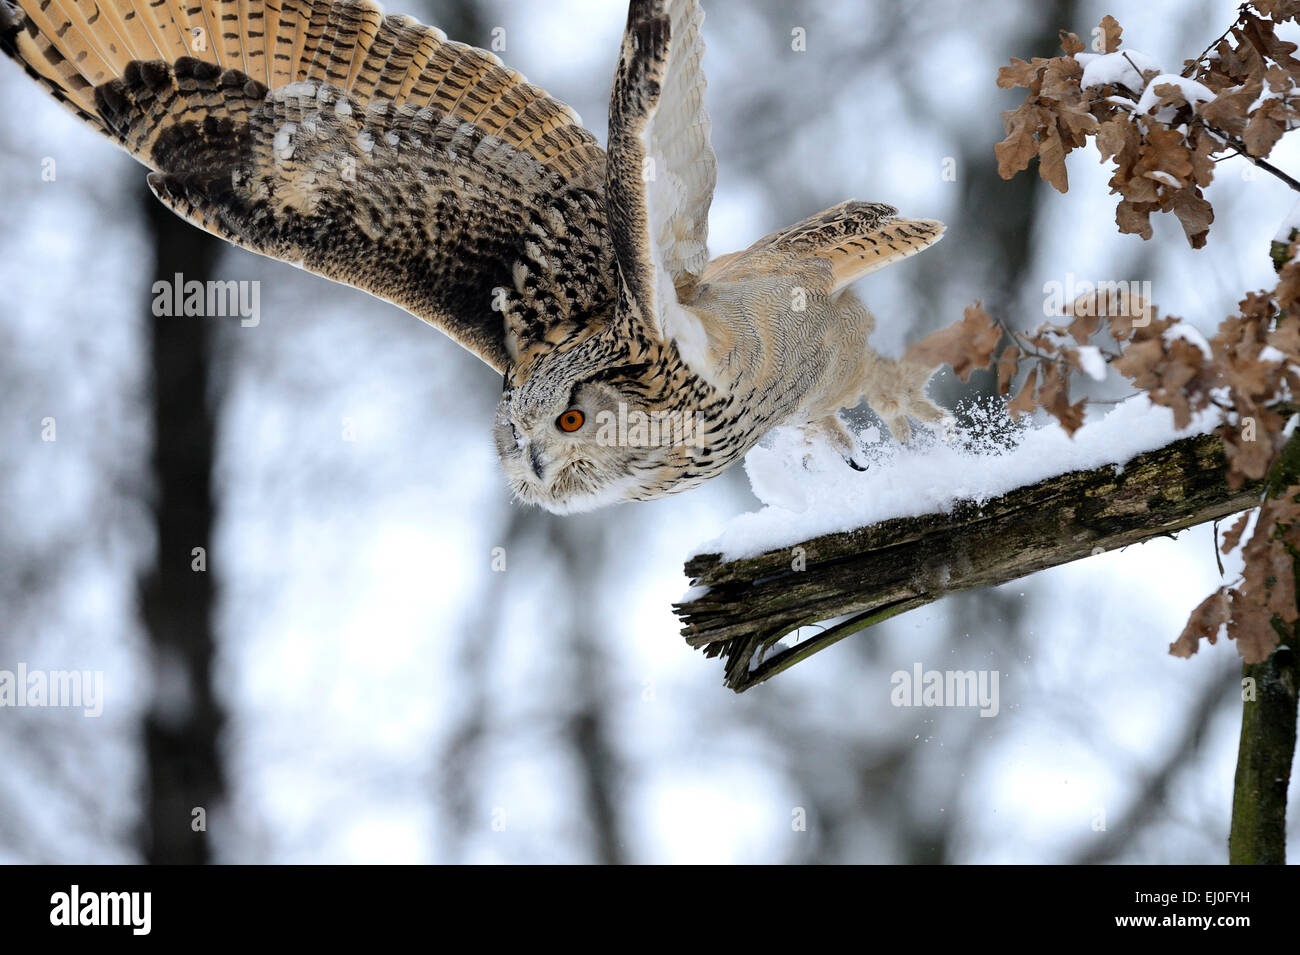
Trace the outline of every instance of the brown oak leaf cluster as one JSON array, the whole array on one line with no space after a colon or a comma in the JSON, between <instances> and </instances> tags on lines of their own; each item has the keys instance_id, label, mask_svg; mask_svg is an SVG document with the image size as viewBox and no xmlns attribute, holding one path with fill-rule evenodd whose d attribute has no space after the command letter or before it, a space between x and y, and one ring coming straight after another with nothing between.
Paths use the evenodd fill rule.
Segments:
<instances>
[{"instance_id":1,"label":"brown oak leaf cluster","mask_svg":"<svg viewBox=\"0 0 1300 955\"><path fill-rule=\"evenodd\" d=\"M963 382L968 381L972 371L987 367L995 349L1002 337L1002 332L985 310L979 301L966 307L962 321L938 330L908 349L904 359L925 366L949 365Z\"/></svg>"},{"instance_id":2,"label":"brown oak leaf cluster","mask_svg":"<svg viewBox=\"0 0 1300 955\"><path fill-rule=\"evenodd\" d=\"M1221 632L1236 640L1238 651L1246 662L1263 662L1281 640L1290 640L1298 618L1295 560L1300 554L1300 508L1292 496L1265 501L1257 511L1241 514L1223 538L1222 549L1226 553L1237 548L1253 514L1255 518L1255 531L1242 549L1245 564L1242 579L1234 586L1222 586L1212 593L1193 611L1183 632L1169 648L1173 655L1186 658L1196 653L1203 638L1213 645Z\"/></svg>"},{"instance_id":3,"label":"brown oak leaf cluster","mask_svg":"<svg viewBox=\"0 0 1300 955\"><path fill-rule=\"evenodd\" d=\"M994 368L1000 394L1010 395L1014 380L1025 371L1021 386L1007 406L1013 417L1040 409L1052 415L1071 435L1082 425L1087 399L1068 400L1069 376L1084 369L1080 349L1093 347L1096 356L1147 394L1153 403L1172 409L1176 427L1186 427L1197 413L1210 409L1219 411L1231 485L1276 475L1291 441L1286 423L1296 410L1289 397L1300 391L1300 263L1285 265L1276 290L1248 293L1239 304L1239 312L1222 322L1216 334L1207 340L1178 317L1161 317L1153 306L1134 297L1089 293L1068 304L1061 323L1043 323L1033 333L1004 332L978 303L967 308L964 320L917 344L909 353L957 363L967 377L976 368ZM1185 657L1194 652L1201 636L1214 641L1222 623L1247 662L1261 662L1278 642L1277 627L1293 628L1298 620L1293 558L1300 555L1300 478L1300 467L1295 467L1257 511L1242 515L1224 538L1221 549L1226 555L1241 546L1245 567L1240 583L1222 588L1199 606L1170 652ZM1257 515L1249 540L1241 544L1251 514ZM931 351L927 344L940 335L942 347ZM1000 338L990 343L990 329L997 328ZM1300 254L1300 240L1290 250Z\"/></svg>"},{"instance_id":4,"label":"brown oak leaf cluster","mask_svg":"<svg viewBox=\"0 0 1300 955\"><path fill-rule=\"evenodd\" d=\"M908 350L911 359L949 363L965 381L975 369L993 368L1012 417L1044 409L1072 434L1083 422L1087 398L1069 401L1069 378L1076 372L1096 373L1102 361L1171 411L1179 428L1204 410L1218 411L1231 485L1264 479L1267 492L1259 507L1238 517L1220 543L1224 554L1240 549L1245 566L1240 581L1219 588L1197 607L1170 652L1185 658L1223 634L1234 640L1245 662L1259 662L1298 631L1297 579L1300 556L1300 429L1292 436L1300 384L1300 235L1293 231L1288 242L1274 242L1277 287L1246 294L1209 340L1179 318L1162 316L1118 283L1065 304L1060 322L1044 323L1032 332L1009 332L977 303L968 307L961 322L935 333ZM999 72L998 86L1027 89L1025 104L1004 114L1007 137L995 147L1000 173L1007 179L1037 159L1040 176L1063 193L1069 188L1064 156L1094 138L1104 160L1115 162L1111 191L1121 196L1116 215L1119 231L1151 238L1150 213L1173 212L1194 248L1203 247L1214 213L1204 193L1214 178L1214 156L1238 153L1287 178L1263 162L1283 134L1300 124L1300 61L1295 58L1296 45L1276 37L1275 24L1300 21L1300 0L1255 0L1242 6L1234 24L1198 58L1186 61L1179 75L1160 74L1142 54L1120 54L1121 27L1108 15L1097 32L1099 51L1089 55L1076 35L1062 32L1063 56L1014 61Z\"/></svg>"},{"instance_id":5,"label":"brown oak leaf cluster","mask_svg":"<svg viewBox=\"0 0 1300 955\"><path fill-rule=\"evenodd\" d=\"M1300 61L1292 56L1297 46L1276 36L1275 23L1298 18L1297 3L1260 0L1242 7L1237 22L1199 58L1186 61L1178 74L1161 74L1144 55L1120 50L1122 28L1108 15L1098 29L1099 52L1087 54L1085 44L1073 33L1061 32L1063 56L1013 61L998 72L998 86L1028 90L1024 104L1003 114L1006 138L995 147L1000 175L1009 179L1037 158L1040 176L1063 193L1069 188L1064 156L1093 139L1104 161L1114 162L1111 191L1121 196L1115 215L1120 232L1152 237L1150 217L1155 211L1175 214L1193 248L1203 248L1214 214L1204 192L1215 176L1214 156L1242 155L1253 161L1264 161L1281 135L1300 121Z\"/></svg>"}]
</instances>

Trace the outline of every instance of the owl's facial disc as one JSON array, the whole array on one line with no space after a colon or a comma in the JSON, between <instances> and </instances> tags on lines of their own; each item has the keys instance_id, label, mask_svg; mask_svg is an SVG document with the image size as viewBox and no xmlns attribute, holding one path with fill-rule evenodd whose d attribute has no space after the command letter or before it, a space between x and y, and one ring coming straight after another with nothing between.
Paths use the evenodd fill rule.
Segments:
<instances>
[{"instance_id":1,"label":"owl's facial disc","mask_svg":"<svg viewBox=\"0 0 1300 955\"><path fill-rule=\"evenodd\" d=\"M628 401L620 391L605 382L593 380L571 382L567 388L535 383L532 378L522 386L504 393L495 418L494 437L498 453L510 485L519 499L559 514L587 511L643 496L633 476L638 449L621 446L617 439L617 414L627 413Z\"/></svg>"}]
</instances>

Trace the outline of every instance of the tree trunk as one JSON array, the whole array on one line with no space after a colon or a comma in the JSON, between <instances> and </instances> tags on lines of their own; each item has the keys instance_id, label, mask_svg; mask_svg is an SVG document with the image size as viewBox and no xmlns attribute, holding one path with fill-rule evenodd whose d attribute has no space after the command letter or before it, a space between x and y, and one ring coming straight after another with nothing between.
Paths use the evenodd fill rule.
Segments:
<instances>
[{"instance_id":1,"label":"tree trunk","mask_svg":"<svg viewBox=\"0 0 1300 955\"><path fill-rule=\"evenodd\" d=\"M1243 709L1237 769L1235 776L1232 820L1229 841L1229 863L1234 864L1286 864L1286 805L1296 734L1297 704L1297 657L1290 646L1281 645L1264 663L1243 665ZM1253 681L1253 694L1246 691L1246 681Z\"/></svg>"},{"instance_id":2,"label":"tree trunk","mask_svg":"<svg viewBox=\"0 0 1300 955\"><path fill-rule=\"evenodd\" d=\"M196 829L199 808L205 817L224 793L225 783L218 742L224 716L212 684L214 586L208 561L214 515L211 481L213 461L213 411L209 402L209 317L153 317L151 323L153 455L157 557L141 586L142 613L152 651L157 690L144 727L147 764L145 828L141 839L144 856L150 864L207 863L212 856L206 829ZM146 201L155 254L154 278L171 283L178 272L188 280L207 281L222 247L215 239L178 218L148 194ZM196 548L202 548L203 570L196 570Z\"/></svg>"}]
</instances>

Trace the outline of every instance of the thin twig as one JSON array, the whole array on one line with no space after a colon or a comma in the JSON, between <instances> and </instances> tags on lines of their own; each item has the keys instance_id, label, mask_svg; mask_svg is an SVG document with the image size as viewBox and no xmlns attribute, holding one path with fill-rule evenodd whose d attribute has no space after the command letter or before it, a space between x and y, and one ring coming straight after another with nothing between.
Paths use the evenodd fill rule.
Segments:
<instances>
[{"instance_id":1,"label":"thin twig","mask_svg":"<svg viewBox=\"0 0 1300 955\"><path fill-rule=\"evenodd\" d=\"M1195 59L1188 62L1181 75L1187 77L1214 48L1230 35L1232 31L1240 25L1248 12L1248 4L1242 3L1238 9L1238 18L1218 37L1209 44Z\"/></svg>"},{"instance_id":2,"label":"thin twig","mask_svg":"<svg viewBox=\"0 0 1300 955\"><path fill-rule=\"evenodd\" d=\"M1229 144L1233 147L1237 154L1248 160L1259 168L1267 172L1286 184L1294 191L1300 192L1300 182L1263 159L1250 155L1244 144L1229 138ZM1206 125L1206 129L1214 129Z\"/></svg>"},{"instance_id":3,"label":"thin twig","mask_svg":"<svg viewBox=\"0 0 1300 955\"><path fill-rule=\"evenodd\" d=\"M1214 555L1218 571L1222 579L1225 572L1221 558L1219 540L1219 525L1222 518L1214 520L1212 538Z\"/></svg>"}]
</instances>

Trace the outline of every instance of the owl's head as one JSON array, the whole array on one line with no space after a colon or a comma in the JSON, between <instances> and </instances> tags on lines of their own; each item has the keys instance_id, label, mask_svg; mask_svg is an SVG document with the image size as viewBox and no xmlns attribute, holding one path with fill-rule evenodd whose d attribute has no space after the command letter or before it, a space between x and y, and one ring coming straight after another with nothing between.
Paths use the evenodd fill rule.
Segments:
<instances>
[{"instance_id":1,"label":"owl's head","mask_svg":"<svg viewBox=\"0 0 1300 955\"><path fill-rule=\"evenodd\" d=\"M590 347L579 347L566 352L552 352L540 358L520 385L504 391L494 424L494 439L506 476L516 496L525 503L536 504L556 514L581 512L631 500L648 500L683 489L681 477L690 472L689 463L704 437L689 414L666 409L664 398L648 397L643 383L653 375L645 364L614 364Z\"/></svg>"}]
</instances>

